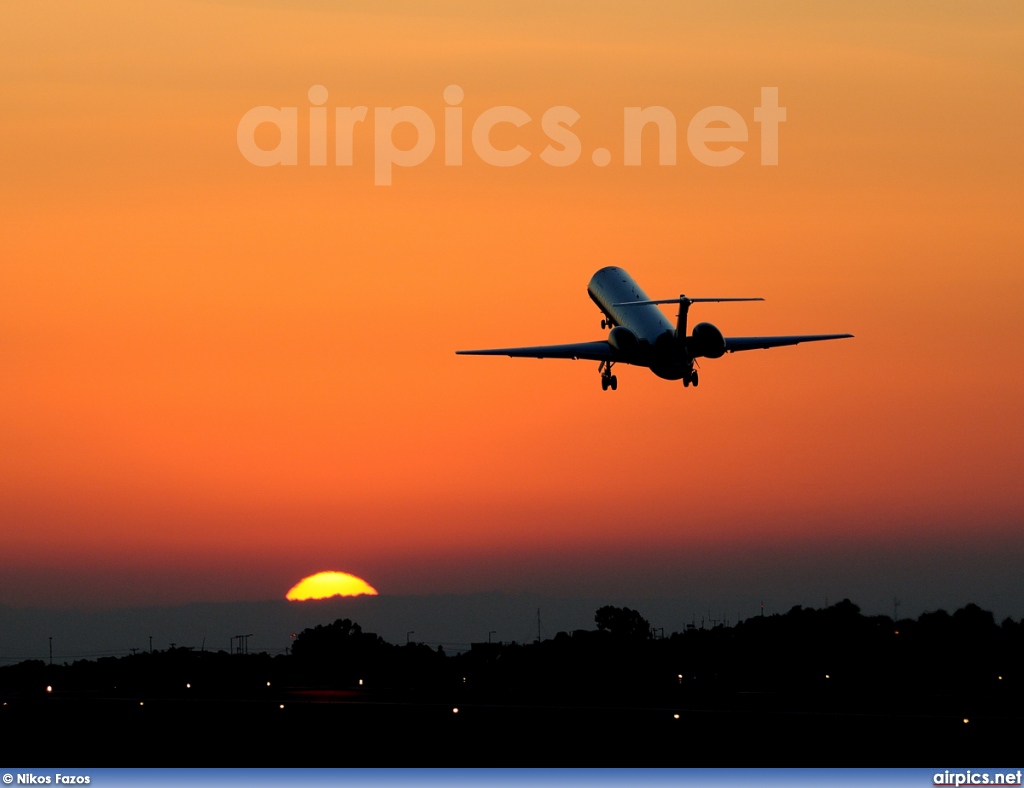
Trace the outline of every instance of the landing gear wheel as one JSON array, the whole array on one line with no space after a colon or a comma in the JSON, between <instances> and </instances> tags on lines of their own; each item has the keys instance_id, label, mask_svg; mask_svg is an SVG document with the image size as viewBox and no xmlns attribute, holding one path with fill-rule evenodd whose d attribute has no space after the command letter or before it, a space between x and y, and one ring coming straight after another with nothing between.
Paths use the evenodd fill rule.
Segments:
<instances>
[{"instance_id":1,"label":"landing gear wheel","mask_svg":"<svg viewBox=\"0 0 1024 788\"><path fill-rule=\"evenodd\" d=\"M601 321L601 329L605 329L607 326L607 321L603 319Z\"/></svg>"},{"instance_id":2,"label":"landing gear wheel","mask_svg":"<svg viewBox=\"0 0 1024 788\"><path fill-rule=\"evenodd\" d=\"M602 390L606 390L610 387L614 391L617 387L617 378L611 372L614 362L606 360L600 363L599 368L599 372L601 376L601 380Z\"/></svg>"},{"instance_id":3,"label":"landing gear wheel","mask_svg":"<svg viewBox=\"0 0 1024 788\"><path fill-rule=\"evenodd\" d=\"M692 374L692 385L697 388L699 380L698 375L698 374L695 370Z\"/></svg>"}]
</instances>

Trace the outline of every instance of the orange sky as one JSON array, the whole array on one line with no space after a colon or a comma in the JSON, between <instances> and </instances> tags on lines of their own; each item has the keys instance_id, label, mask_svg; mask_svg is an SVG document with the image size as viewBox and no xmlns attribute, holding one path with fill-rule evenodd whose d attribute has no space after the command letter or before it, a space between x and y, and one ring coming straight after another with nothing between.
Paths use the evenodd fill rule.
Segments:
<instances>
[{"instance_id":1,"label":"orange sky","mask_svg":"<svg viewBox=\"0 0 1024 788\"><path fill-rule=\"evenodd\" d=\"M326 568L358 573L384 594L482 590L672 592L673 556L695 552L728 563L740 548L771 545L825 566L849 549L886 553L984 543L1022 559L1022 395L1024 149L1016 141L1024 120L1024 11L1017 2L893 9L886 5L634 3L439 3L383 2L352 12L329 2L113 2L24 4L0 12L4 171L0 184L0 533L0 604L78 604L278 597L302 576ZM618 392L602 393L595 363L455 357L454 349L602 339L585 283L603 265L623 265L651 296L765 296L765 304L697 305L694 318L714 321L728 335L852 331L857 339L706 360L697 391L620 367ZM438 127L438 146L422 166L395 169L392 187L373 185L373 108L420 106ZM299 165L259 168L245 161L235 142L239 119L255 106L298 107ZM355 133L353 167L308 165L308 88L326 86L329 107L369 106ZM714 169L697 162L685 144L688 119L713 104L736 109L751 132L738 164ZM667 106L679 122L678 164L659 168L654 135L645 135L641 167L622 166L623 107ZM533 121L494 129L496 147L525 146L532 156L516 168L484 165L468 145L472 120L496 105L519 106ZM542 163L541 115L557 104L575 108L583 156L565 169ZM780 127L779 166L760 166L755 110L763 86L777 86L788 117ZM464 166L443 166L444 88L464 88ZM597 146L613 152L607 168L590 162Z\"/></svg>"}]
</instances>

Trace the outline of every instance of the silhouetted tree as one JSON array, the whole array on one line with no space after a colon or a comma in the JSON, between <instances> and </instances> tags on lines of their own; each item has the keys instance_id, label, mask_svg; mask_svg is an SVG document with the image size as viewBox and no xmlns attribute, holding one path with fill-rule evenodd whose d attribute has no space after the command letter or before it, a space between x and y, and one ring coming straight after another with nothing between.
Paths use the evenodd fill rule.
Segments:
<instances>
[{"instance_id":1,"label":"silhouetted tree","mask_svg":"<svg viewBox=\"0 0 1024 788\"><path fill-rule=\"evenodd\" d=\"M651 637L651 630L649 622L641 616L639 612L626 607L620 608L612 606L605 606L598 609L595 614L595 620L598 630L610 632L614 636L638 640L647 639Z\"/></svg>"},{"instance_id":2,"label":"silhouetted tree","mask_svg":"<svg viewBox=\"0 0 1024 788\"><path fill-rule=\"evenodd\" d=\"M984 610L974 603L968 603L966 606L954 612L952 618L954 625L966 633L991 635L996 626L993 613Z\"/></svg>"},{"instance_id":3,"label":"silhouetted tree","mask_svg":"<svg viewBox=\"0 0 1024 788\"><path fill-rule=\"evenodd\" d=\"M348 619L339 619L330 625L308 628L299 633L292 645L292 654L311 678L352 683L358 678L376 678L387 657L386 653L396 648L386 642L376 634L363 632L360 625Z\"/></svg>"}]
</instances>

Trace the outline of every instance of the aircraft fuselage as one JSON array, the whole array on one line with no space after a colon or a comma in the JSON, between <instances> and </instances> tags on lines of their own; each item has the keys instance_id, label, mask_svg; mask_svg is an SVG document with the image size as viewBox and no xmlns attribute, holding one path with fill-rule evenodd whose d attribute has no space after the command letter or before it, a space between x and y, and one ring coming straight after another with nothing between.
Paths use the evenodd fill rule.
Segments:
<instances>
[{"instance_id":1,"label":"aircraft fuselage","mask_svg":"<svg viewBox=\"0 0 1024 788\"><path fill-rule=\"evenodd\" d=\"M679 380L692 368L692 359L686 351L685 345L677 341L675 327L656 305L623 306L624 303L651 300L624 269L614 266L601 268L593 275L588 285L588 293L613 326L609 341L624 358L627 363L648 367L662 379Z\"/></svg>"}]
</instances>

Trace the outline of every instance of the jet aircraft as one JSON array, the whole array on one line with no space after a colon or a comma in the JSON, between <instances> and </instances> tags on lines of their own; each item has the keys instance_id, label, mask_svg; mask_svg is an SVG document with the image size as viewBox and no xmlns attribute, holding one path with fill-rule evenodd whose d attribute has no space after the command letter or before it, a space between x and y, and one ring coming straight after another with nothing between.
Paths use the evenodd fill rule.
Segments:
<instances>
[{"instance_id":1,"label":"jet aircraft","mask_svg":"<svg viewBox=\"0 0 1024 788\"><path fill-rule=\"evenodd\" d=\"M853 334L827 334L759 337L725 337L717 327L707 322L698 323L687 337L687 319L690 306L698 302L759 301L763 298L699 298L682 295L678 298L651 300L625 270L610 265L595 272L588 285L588 294L602 312L601 329L611 329L607 340L557 345L455 351L461 355L497 355L514 357L580 359L599 361L602 390L617 390L617 377L611 372L616 363L646 367L663 379L682 380L684 387L699 385L697 358L718 358L727 353L799 344L805 342L850 338ZM679 304L677 321L674 327L657 305Z\"/></svg>"}]
</instances>

